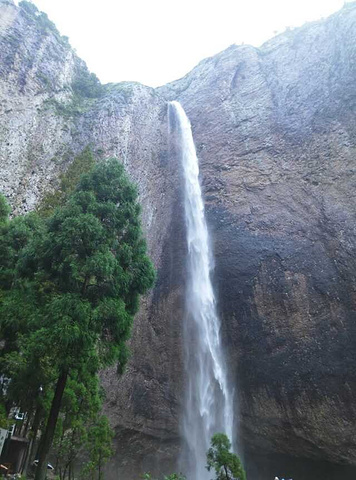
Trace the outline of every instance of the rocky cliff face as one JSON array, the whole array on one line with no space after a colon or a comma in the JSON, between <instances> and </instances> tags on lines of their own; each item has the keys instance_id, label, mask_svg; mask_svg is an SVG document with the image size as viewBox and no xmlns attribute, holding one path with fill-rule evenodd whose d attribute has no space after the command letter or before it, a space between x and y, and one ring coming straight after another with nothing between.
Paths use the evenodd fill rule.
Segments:
<instances>
[{"instance_id":1,"label":"rocky cliff face","mask_svg":"<svg viewBox=\"0 0 356 480\"><path fill-rule=\"evenodd\" d=\"M46 22L38 23L38 12L34 15L25 9L16 7L13 2L0 0L0 188L12 204L16 213L21 213L36 207L47 190L56 190L60 176L76 155L89 145L99 159L113 156L121 159L132 177L138 185L143 209L143 223L151 256L158 272L157 286L151 296L144 301L135 323L131 348L134 355L125 375L119 379L114 369L104 374L103 381L108 393L107 410L113 425L117 431L117 438L125 440L125 456L123 460L120 454L116 457L120 466L128 464L128 475L133 473L127 442L134 450L133 462L137 463L136 441L140 444L141 457L151 464L160 443L169 445L170 437L177 438L178 424L177 410L183 376L177 372L181 366L179 345L183 281L180 276L184 247L180 201L180 177L172 147L170 156L167 133L166 101L152 89L132 82L106 86L99 96L88 96L86 92L76 92L76 84L90 75L85 65L74 53L66 41ZM139 464L136 471L142 473L143 466ZM169 448L168 459L174 457Z\"/></svg>"},{"instance_id":2,"label":"rocky cliff face","mask_svg":"<svg viewBox=\"0 0 356 480\"><path fill-rule=\"evenodd\" d=\"M202 178L216 257L216 278L225 337L236 382L239 386L242 442L253 456L266 452L356 464L355 423L356 394L355 361L355 222L356 94L355 86L356 70L356 8L351 6L328 19L279 36L258 49L249 46L231 47L220 55L204 61L182 80L163 88L166 95L179 98L191 119L202 168Z\"/></svg>"},{"instance_id":3,"label":"rocky cliff face","mask_svg":"<svg viewBox=\"0 0 356 480\"><path fill-rule=\"evenodd\" d=\"M46 190L55 188L59 174L86 145L91 144L98 157L119 156L139 185L143 210L143 223L158 274L157 287L144 302L133 331L132 358L125 375L119 378L113 369L102 374L107 393L106 410L115 428L117 452L108 476L131 479L146 470L172 469L179 450L179 417L184 387L181 346L181 326L184 286L185 252L184 229L177 148L167 131L166 100L179 99L190 117L199 156L209 224L213 238L216 263L215 279L232 381L237 384L241 423L239 429L251 478L258 480L278 473L278 466L286 467L280 474L307 479L354 478L356 465L356 388L355 257L356 53L356 7L351 5L329 18L280 35L258 49L248 46L233 46L214 57L203 61L183 79L156 90L130 83L106 86L100 96L85 98L75 93L76 80L88 74L85 65L77 58L65 40L47 26L42 27L30 13L5 0L0 1L0 186L18 212L34 208Z\"/></svg>"}]
</instances>

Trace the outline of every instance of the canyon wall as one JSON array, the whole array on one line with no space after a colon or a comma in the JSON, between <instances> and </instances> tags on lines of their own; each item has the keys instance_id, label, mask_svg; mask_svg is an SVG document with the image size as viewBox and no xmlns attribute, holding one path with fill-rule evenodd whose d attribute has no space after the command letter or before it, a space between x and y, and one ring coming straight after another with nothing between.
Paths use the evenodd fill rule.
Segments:
<instances>
[{"instance_id":1,"label":"canyon wall","mask_svg":"<svg viewBox=\"0 0 356 480\"><path fill-rule=\"evenodd\" d=\"M327 19L278 36L258 49L248 46L233 46L215 57L205 60L183 79L163 88L166 97L179 98L190 118L201 164L208 218L214 240L216 263L216 280L225 339L239 394L242 443L253 457L262 452L275 453L356 464L355 421L356 406L355 241L356 88L356 10L354 5Z\"/></svg>"},{"instance_id":2,"label":"canyon wall","mask_svg":"<svg viewBox=\"0 0 356 480\"><path fill-rule=\"evenodd\" d=\"M174 138L168 136L166 101L179 99L190 118L201 167L201 176L216 263L214 279L222 323L222 334L240 413L239 433L249 473L254 480L271 477L282 464L291 473L281 472L292 477L320 479L354 478L356 466L356 366L355 267L356 45L356 5L350 4L329 18L277 36L258 49L250 46L234 46L204 61L182 79L155 90L136 83L108 84L98 96L77 89L78 81L89 76L86 66L54 28L8 0L0 0L0 186L18 214L36 207L46 191L57 188L59 176L81 150L90 145L99 160L114 155L123 161L133 179L138 183L143 210L143 224L158 275L154 291L144 300L134 327L131 344L132 356L125 374L120 377L113 368L102 373L103 383L107 392L106 411L114 428L116 454L108 469L108 478L116 479L118 474L129 480L148 470L164 472L175 467L180 445L179 419L184 389L181 340L185 267L185 239L179 154Z\"/></svg>"}]
</instances>

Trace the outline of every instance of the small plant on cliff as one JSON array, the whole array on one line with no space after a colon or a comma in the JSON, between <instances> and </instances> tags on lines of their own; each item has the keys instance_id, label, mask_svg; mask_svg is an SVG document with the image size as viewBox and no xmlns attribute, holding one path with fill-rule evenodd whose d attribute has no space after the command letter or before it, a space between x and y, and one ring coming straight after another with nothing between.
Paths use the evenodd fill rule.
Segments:
<instances>
[{"instance_id":1,"label":"small plant on cliff","mask_svg":"<svg viewBox=\"0 0 356 480\"><path fill-rule=\"evenodd\" d=\"M207 471L215 470L215 476L214 480L246 480L246 475L238 456L230 451L231 447L231 443L228 437L222 433L215 433L211 440L211 446L207 453Z\"/></svg>"}]
</instances>

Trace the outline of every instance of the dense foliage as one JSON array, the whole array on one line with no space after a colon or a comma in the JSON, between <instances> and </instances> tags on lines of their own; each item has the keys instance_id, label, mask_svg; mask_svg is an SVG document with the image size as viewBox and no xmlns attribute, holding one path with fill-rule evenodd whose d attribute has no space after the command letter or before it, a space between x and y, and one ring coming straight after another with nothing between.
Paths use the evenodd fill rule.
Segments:
<instances>
[{"instance_id":1,"label":"dense foliage","mask_svg":"<svg viewBox=\"0 0 356 480\"><path fill-rule=\"evenodd\" d=\"M5 398L33 416L32 427L34 438L42 424L43 433L38 455L40 460L35 479L44 479L48 454L54 438L62 457L57 460L64 470L69 469L81 445L85 444L89 457L87 472L102 464L110 454L110 430L105 419L98 419L100 400L98 392L97 372L104 367L118 361L121 369L127 360L126 342L129 337L133 318L139 306L139 296L152 286L154 278L153 266L146 254L146 245L142 235L140 220L140 210L136 188L129 180L122 165L115 160L108 160L82 176L74 192L69 194L73 186L63 183L64 205L56 208L44 218L32 213L9 221L6 216L8 207L0 200L0 296L1 333L4 343L1 353L1 372L12 379ZM61 410L61 421L56 425Z\"/></svg>"},{"instance_id":2,"label":"dense foliage","mask_svg":"<svg viewBox=\"0 0 356 480\"><path fill-rule=\"evenodd\" d=\"M61 480L74 478L75 464L82 478L101 478L102 466L112 454L111 446L113 434L106 417L100 414L103 394L98 386L98 376L92 376L82 381L72 373L68 379L62 402L61 413L57 423L52 452L55 457L55 468Z\"/></svg>"}]
</instances>

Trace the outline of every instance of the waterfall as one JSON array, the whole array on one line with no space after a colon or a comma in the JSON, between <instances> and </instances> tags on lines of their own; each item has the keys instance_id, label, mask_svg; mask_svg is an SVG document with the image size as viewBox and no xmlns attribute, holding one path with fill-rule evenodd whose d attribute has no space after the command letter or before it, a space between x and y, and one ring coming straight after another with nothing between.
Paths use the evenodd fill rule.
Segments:
<instances>
[{"instance_id":1,"label":"waterfall","mask_svg":"<svg viewBox=\"0 0 356 480\"><path fill-rule=\"evenodd\" d=\"M205 480L211 477L206 469L206 453L210 445L211 436L218 432L226 433L233 444L233 394L228 384L226 365L222 349L220 334L220 323L217 313L215 297L211 279L213 263L199 177L199 165L189 120L179 102L170 102L170 115L174 115L176 129L183 170L185 215L188 253L188 273L186 295L186 318L184 330L186 381L186 394L182 428L182 432L186 443L182 461L182 470L191 480Z\"/></svg>"}]
</instances>

